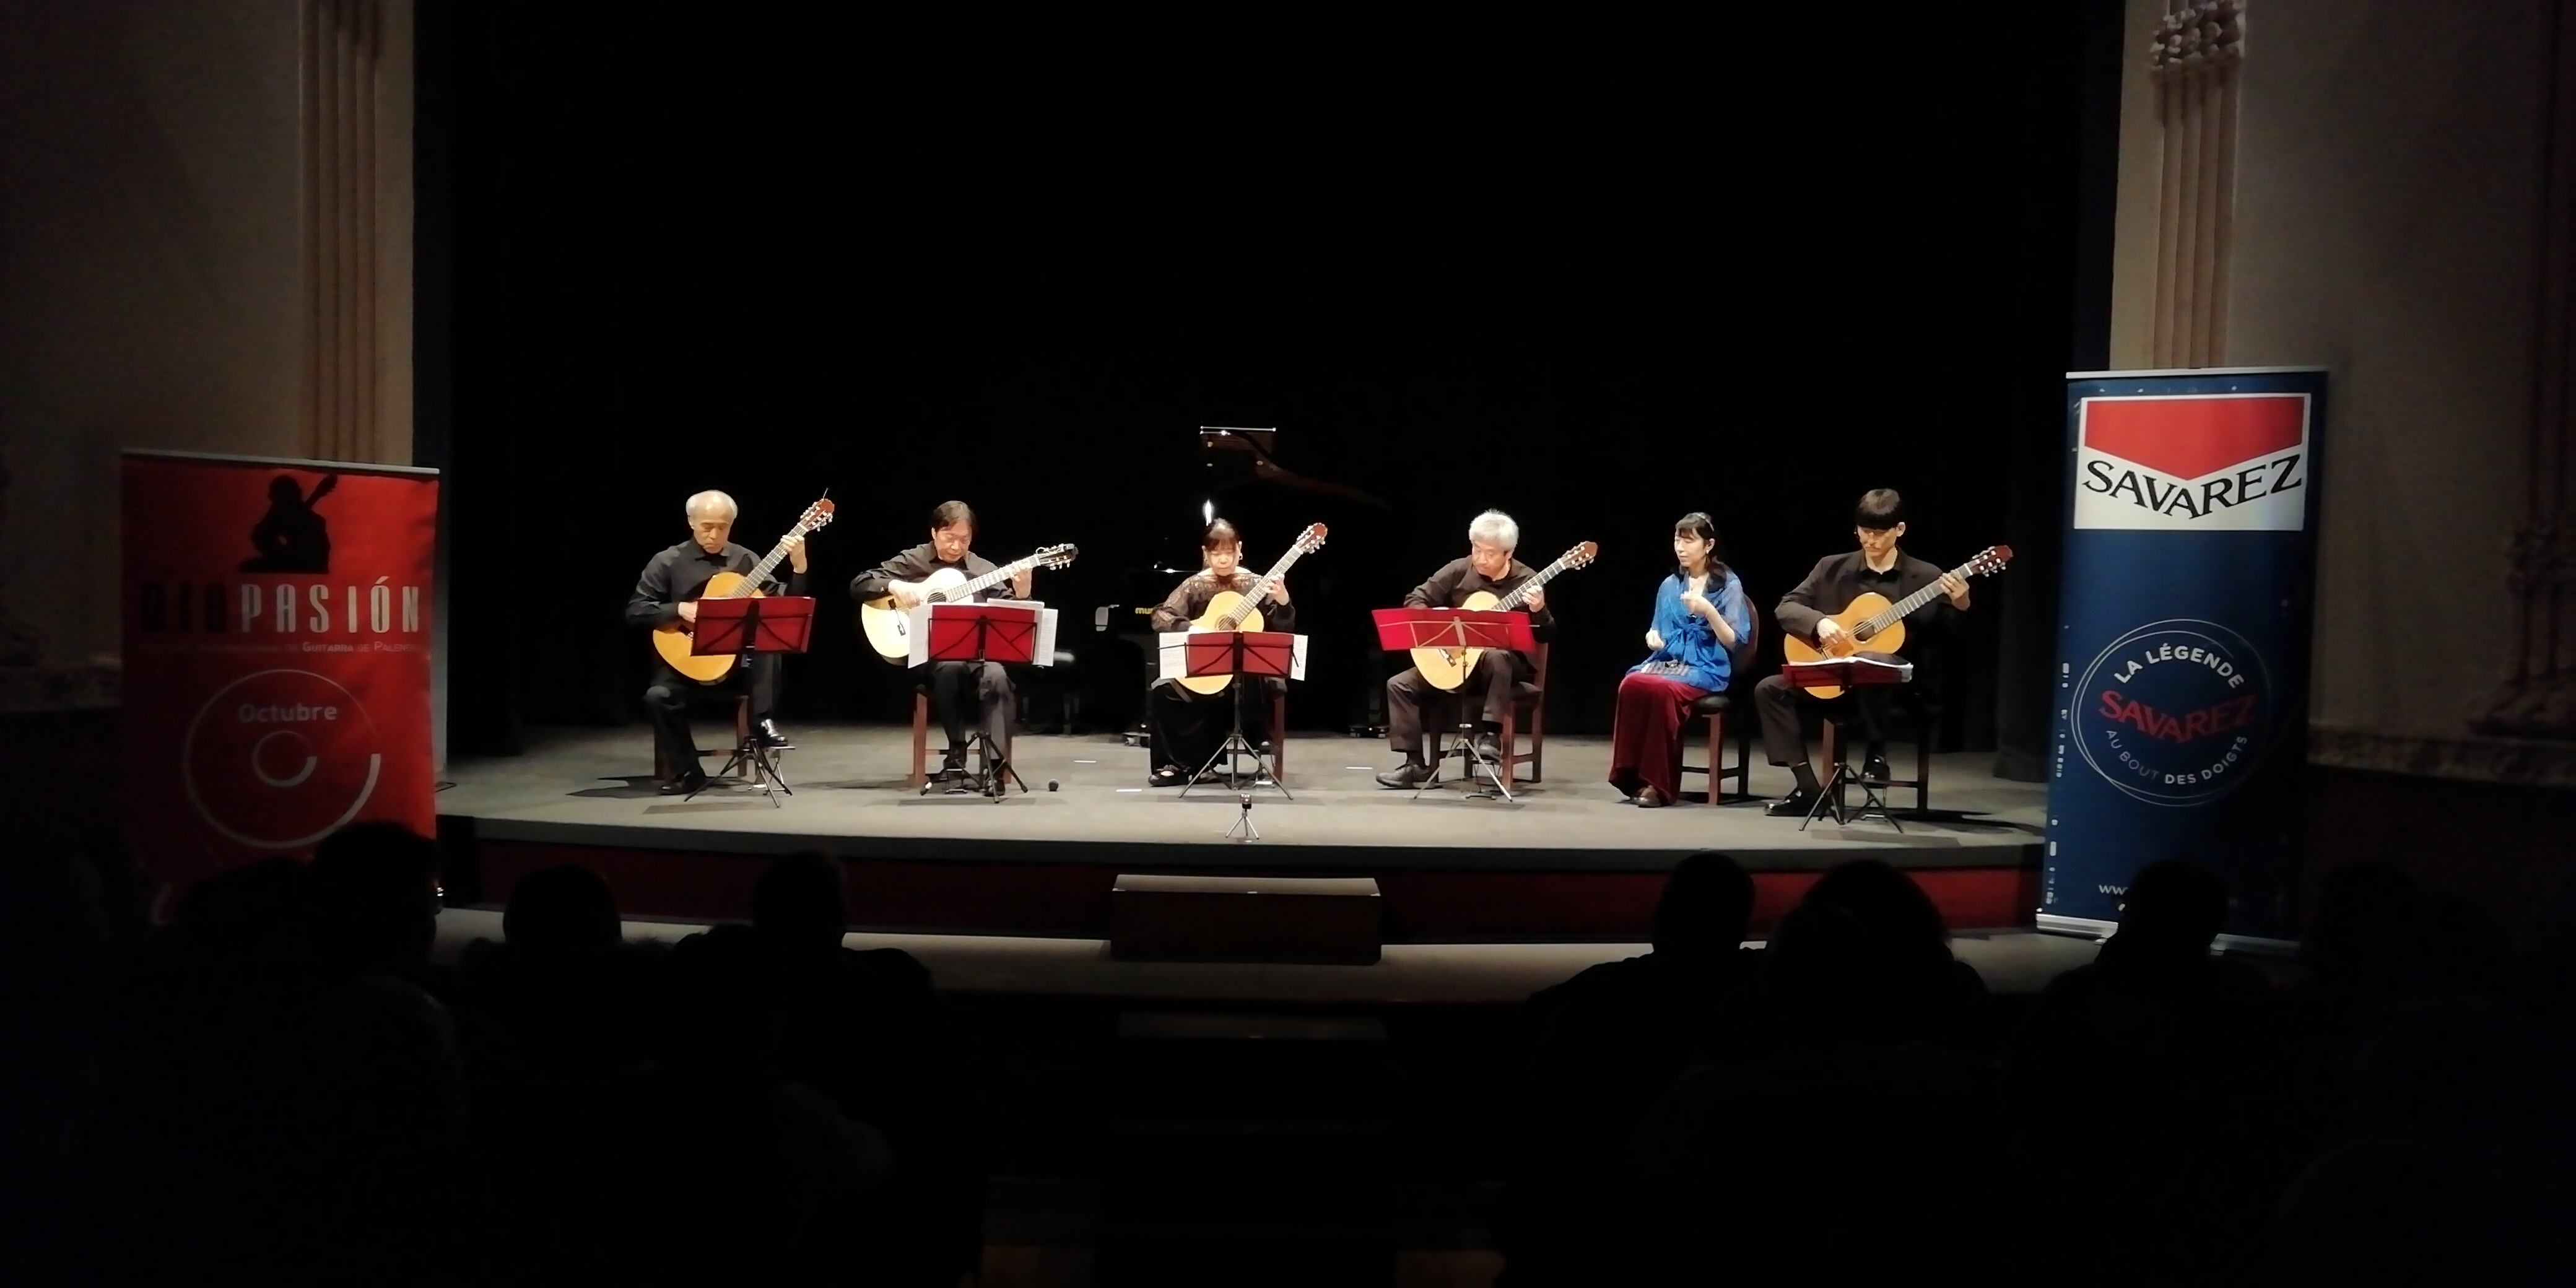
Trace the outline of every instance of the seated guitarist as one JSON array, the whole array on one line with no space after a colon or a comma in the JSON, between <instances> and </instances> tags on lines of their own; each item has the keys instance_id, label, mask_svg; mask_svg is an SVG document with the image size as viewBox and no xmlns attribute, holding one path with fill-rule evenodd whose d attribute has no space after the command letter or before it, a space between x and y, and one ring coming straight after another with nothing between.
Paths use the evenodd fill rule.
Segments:
<instances>
[{"instance_id":1,"label":"seated guitarist","mask_svg":"<svg viewBox=\"0 0 2576 1288\"><path fill-rule=\"evenodd\" d=\"M739 510L735 501L722 491L697 492L684 503L691 538L659 552L644 567L624 614L627 625L650 629L675 621L695 622L698 599L707 583L720 572L749 573L761 560L760 555L728 539ZM780 660L776 654L757 654L719 686L700 686L657 659L655 673L642 698L666 764L675 767L675 777L658 785L663 794L689 794L704 786L706 779L686 716L686 698L691 691L747 683L752 701L753 740L776 750L790 745L771 719ZM791 577L759 587L766 594L804 595L809 556L801 537L788 538Z\"/></svg>"},{"instance_id":2,"label":"seated guitarist","mask_svg":"<svg viewBox=\"0 0 2576 1288\"><path fill-rule=\"evenodd\" d=\"M994 662L935 661L922 668L911 678L926 689L948 739L941 772L952 775L964 769L968 744L965 729L970 705L985 735L1005 760L1011 747L1012 693L1004 665ZM917 583L944 569L957 569L971 579L993 571L996 564L970 551L976 518L965 502L951 499L931 511L929 542L903 551L853 579L849 590L854 602L891 594L898 610L910 611L921 599L896 582ZM991 588L977 594L976 601L1029 598L1034 571L1024 570L1013 577L1008 595Z\"/></svg>"},{"instance_id":3,"label":"seated guitarist","mask_svg":"<svg viewBox=\"0 0 2576 1288\"><path fill-rule=\"evenodd\" d=\"M1882 487L1861 496L1853 519L1859 550L1821 559L1799 585L1783 596L1774 613L1780 629L1829 650L1842 628L1829 619L1861 594L1875 592L1894 602L1936 582L1948 598L1931 600L1908 617L1906 646L1899 655L1913 655L1916 643L1971 606L1968 583L1933 564L1901 553L1898 544L1906 529L1899 493ZM1807 755L1799 702L1812 702L1854 727L1865 747L1862 777L1873 782L1889 778L1883 732L1891 692L1883 686L1858 686L1829 701L1814 700L1777 673L1756 684L1755 699L1768 763L1791 767L1796 784L1792 794L1765 807L1770 815L1806 815L1822 789Z\"/></svg>"},{"instance_id":4,"label":"seated guitarist","mask_svg":"<svg viewBox=\"0 0 2576 1288\"><path fill-rule=\"evenodd\" d=\"M1258 747L1268 741L1268 692L1285 683L1274 677L1258 677L1260 688L1253 687L1240 675L1219 694L1201 695L1172 680L1157 680L1148 694L1150 784L1157 786L1181 785L1207 763L1230 730L1237 710L1228 704L1239 701L1246 737ZM1202 535L1203 570L1184 579L1152 614L1151 625L1156 633L1186 630L1221 592L1247 593L1260 576L1241 569L1238 530L1221 518L1207 527ZM1256 606L1268 631L1293 631L1295 613L1283 580L1270 588Z\"/></svg>"},{"instance_id":5,"label":"seated guitarist","mask_svg":"<svg viewBox=\"0 0 2576 1288\"><path fill-rule=\"evenodd\" d=\"M1516 521L1499 511L1486 511L1470 522L1470 555L1446 564L1404 597L1404 607L1460 607L1473 594L1485 590L1504 597L1536 572L1514 558L1519 532ZM1426 705L1449 696L1425 679L1418 667L1410 667L1386 682L1390 745L1405 757L1403 764L1376 777L1382 787L1415 788L1432 775L1423 740L1423 715ZM1460 700L1479 703L1476 740L1479 753L1499 761L1501 720L1513 698L1513 686L1532 671L1531 659L1517 653L1487 650L1456 692ZM1534 635L1544 643L1556 628L1542 589L1524 600Z\"/></svg>"}]
</instances>

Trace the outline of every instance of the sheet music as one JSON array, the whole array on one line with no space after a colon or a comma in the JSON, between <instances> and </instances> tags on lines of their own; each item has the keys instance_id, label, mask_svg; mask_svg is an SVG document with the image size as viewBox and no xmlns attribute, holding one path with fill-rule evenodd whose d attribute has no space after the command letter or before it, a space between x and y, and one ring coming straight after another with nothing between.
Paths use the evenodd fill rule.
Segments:
<instances>
[{"instance_id":1,"label":"sheet music","mask_svg":"<svg viewBox=\"0 0 2576 1288\"><path fill-rule=\"evenodd\" d=\"M1158 637L1157 681L1187 678L1187 654L1186 641L1194 635L1208 632L1177 631L1160 633ZM1291 671L1288 679L1304 681L1308 649L1308 637L1302 634L1292 635Z\"/></svg>"},{"instance_id":2,"label":"sheet music","mask_svg":"<svg viewBox=\"0 0 2576 1288\"><path fill-rule=\"evenodd\" d=\"M1895 672L1900 682L1910 682L1915 668L1911 662L1881 654L1855 654L1849 657L1805 662L1788 662L1783 669L1793 672L1823 671L1829 673L1835 669L1849 667L1866 667Z\"/></svg>"},{"instance_id":3,"label":"sheet music","mask_svg":"<svg viewBox=\"0 0 2576 1288\"><path fill-rule=\"evenodd\" d=\"M1033 665L1050 668L1054 663L1058 618L1057 610L1045 608L1040 601L1010 601L996 606L1038 609L1037 633L1033 651ZM909 666L918 667L928 663L931 634L929 616L932 605L925 603L908 611Z\"/></svg>"},{"instance_id":4,"label":"sheet music","mask_svg":"<svg viewBox=\"0 0 2576 1288\"><path fill-rule=\"evenodd\" d=\"M929 646L931 635L929 615L931 605L922 603L907 611L909 651L908 665L915 668L925 665L929 660Z\"/></svg>"}]
</instances>

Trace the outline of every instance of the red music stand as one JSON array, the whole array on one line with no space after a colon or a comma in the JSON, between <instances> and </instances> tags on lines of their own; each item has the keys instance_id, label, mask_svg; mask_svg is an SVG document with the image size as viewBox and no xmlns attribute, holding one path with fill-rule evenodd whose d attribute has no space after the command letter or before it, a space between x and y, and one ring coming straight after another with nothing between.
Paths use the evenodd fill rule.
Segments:
<instances>
[{"instance_id":1,"label":"red music stand","mask_svg":"<svg viewBox=\"0 0 2576 1288\"><path fill-rule=\"evenodd\" d=\"M1227 787L1237 789L1231 755L1249 754L1255 763L1254 785L1266 785L1293 801L1268 759L1243 734L1244 677L1290 679L1297 673L1298 636L1287 632L1205 631L1187 633L1180 642L1185 677L1194 678L1223 675L1239 677L1233 692L1233 727L1227 738L1179 794L1184 799L1221 759L1230 765ZM1242 796L1243 811L1228 836L1237 839L1260 839L1250 820L1250 795Z\"/></svg>"},{"instance_id":2,"label":"red music stand","mask_svg":"<svg viewBox=\"0 0 2576 1288\"><path fill-rule=\"evenodd\" d=\"M1006 665L1033 665L1043 609L1020 604L943 602L924 605L929 629L923 633L927 662L1000 663ZM978 793L1001 799L1005 775L1025 795L1029 790L1010 765L1006 755L979 726L971 736L983 768ZM929 794L930 780L925 780L919 792Z\"/></svg>"},{"instance_id":3,"label":"red music stand","mask_svg":"<svg viewBox=\"0 0 2576 1288\"><path fill-rule=\"evenodd\" d=\"M1847 657L1785 663L1781 674L1792 687L1803 689L1895 686L1911 682L1913 666L1892 654L1861 652ZM1882 818L1902 834L1904 830L1875 786L1851 771L1839 747L1834 765L1799 827L1804 832L1830 803L1838 826L1848 826L1853 819ZM1859 782L1865 795L1858 809L1846 812L1843 794L1847 782Z\"/></svg>"},{"instance_id":4,"label":"red music stand","mask_svg":"<svg viewBox=\"0 0 2576 1288\"><path fill-rule=\"evenodd\" d=\"M1534 650L1537 642L1530 630L1528 614L1520 611L1470 610L1447 608L1408 607L1372 610L1382 648L1389 651L1408 651L1419 648L1498 648L1524 653Z\"/></svg>"},{"instance_id":5,"label":"red music stand","mask_svg":"<svg viewBox=\"0 0 2576 1288\"><path fill-rule=\"evenodd\" d=\"M808 650L815 601L811 597L791 596L698 599L697 615L690 632L693 656L736 654L748 669L759 653L802 653ZM778 794L793 794L752 726L714 777L727 777L741 769L755 787L779 807Z\"/></svg>"},{"instance_id":6,"label":"red music stand","mask_svg":"<svg viewBox=\"0 0 2576 1288\"><path fill-rule=\"evenodd\" d=\"M1501 649L1524 654L1537 648L1527 612L1417 607L1372 610L1382 649L1407 652L1421 648L1460 649ZM1496 795L1508 802L1517 803L1498 766L1476 748L1472 716L1461 706L1461 734L1456 751L1471 762L1466 774L1472 782L1474 765L1485 767L1493 791L1470 794L1489 799ZM1415 799L1439 781L1436 762L1433 775L1414 792Z\"/></svg>"}]
</instances>

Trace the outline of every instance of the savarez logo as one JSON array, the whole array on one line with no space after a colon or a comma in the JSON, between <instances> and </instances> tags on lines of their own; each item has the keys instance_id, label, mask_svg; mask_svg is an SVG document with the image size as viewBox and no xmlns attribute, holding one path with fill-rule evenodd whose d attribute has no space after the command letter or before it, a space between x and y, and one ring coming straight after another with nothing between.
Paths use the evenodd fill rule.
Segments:
<instances>
[{"instance_id":1,"label":"savarez logo","mask_svg":"<svg viewBox=\"0 0 2576 1288\"><path fill-rule=\"evenodd\" d=\"M2073 740L2085 762L2114 787L2142 802L2170 806L2201 805L2221 797L2249 776L2271 744L2272 686L2264 660L2243 637L2216 623L2193 619L2170 619L2142 625L2118 638L2090 663L2071 693L2068 715Z\"/></svg>"},{"instance_id":2,"label":"savarez logo","mask_svg":"<svg viewBox=\"0 0 2576 1288\"><path fill-rule=\"evenodd\" d=\"M358 816L378 785L383 765L378 733L354 695L335 681L309 671L272 668L235 679L205 700L191 721L181 750L183 783L188 801L203 822L228 839L253 849L290 850L312 845Z\"/></svg>"},{"instance_id":3,"label":"savarez logo","mask_svg":"<svg viewBox=\"0 0 2576 1288\"><path fill-rule=\"evenodd\" d=\"M2080 402L2075 529L2233 530L2298 530L2303 528L2309 479L2309 395L2268 393L2085 398Z\"/></svg>"}]
</instances>

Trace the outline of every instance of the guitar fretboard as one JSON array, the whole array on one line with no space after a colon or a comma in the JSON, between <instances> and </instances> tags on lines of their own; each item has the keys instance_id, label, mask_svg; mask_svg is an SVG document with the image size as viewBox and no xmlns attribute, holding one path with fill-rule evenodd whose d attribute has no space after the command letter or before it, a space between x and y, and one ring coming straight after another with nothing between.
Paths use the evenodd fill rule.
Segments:
<instances>
[{"instance_id":1,"label":"guitar fretboard","mask_svg":"<svg viewBox=\"0 0 2576 1288\"><path fill-rule=\"evenodd\" d=\"M1307 549L1303 543L1293 544L1269 570L1246 592L1242 605L1220 621L1221 628L1227 630L1239 629L1244 615L1257 606L1262 598Z\"/></svg>"},{"instance_id":2,"label":"guitar fretboard","mask_svg":"<svg viewBox=\"0 0 2576 1288\"><path fill-rule=\"evenodd\" d=\"M778 544L744 576L744 580L719 598L738 598L749 597L769 580L776 566L788 553L788 541L803 532L802 528L781 538Z\"/></svg>"},{"instance_id":3,"label":"guitar fretboard","mask_svg":"<svg viewBox=\"0 0 2576 1288\"><path fill-rule=\"evenodd\" d=\"M1923 606L1944 593L1937 580L1928 584L1859 624L1867 635L1875 635ZM1975 575L1976 562L1972 561L1950 570L1950 574L1958 576L1965 580Z\"/></svg>"},{"instance_id":4,"label":"guitar fretboard","mask_svg":"<svg viewBox=\"0 0 2576 1288\"><path fill-rule=\"evenodd\" d=\"M987 589L1010 579L1021 571L1035 567L1044 556L1034 554L973 578L960 585L931 592L927 597L927 602L962 602Z\"/></svg>"},{"instance_id":5,"label":"guitar fretboard","mask_svg":"<svg viewBox=\"0 0 2576 1288\"><path fill-rule=\"evenodd\" d=\"M1529 594L1541 588L1555 576L1569 569L1572 565L1568 559L1562 557L1536 573L1497 602L1494 611L1510 611L1519 608Z\"/></svg>"}]
</instances>

